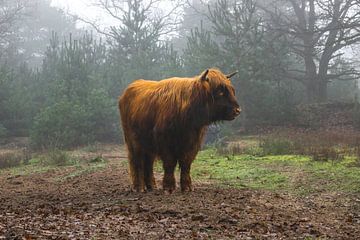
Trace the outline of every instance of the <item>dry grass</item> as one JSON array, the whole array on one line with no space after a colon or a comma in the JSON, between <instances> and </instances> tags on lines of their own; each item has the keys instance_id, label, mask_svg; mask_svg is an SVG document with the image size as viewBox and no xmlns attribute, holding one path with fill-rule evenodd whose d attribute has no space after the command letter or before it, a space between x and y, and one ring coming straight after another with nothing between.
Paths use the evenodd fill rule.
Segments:
<instances>
[{"instance_id":1,"label":"dry grass","mask_svg":"<svg viewBox=\"0 0 360 240\"><path fill-rule=\"evenodd\" d=\"M2 169L14 167L18 166L22 164L28 164L28 163L31 158L31 152L27 149L25 148L20 150L14 151L5 151L0 152L0 169Z\"/></svg>"},{"instance_id":2,"label":"dry grass","mask_svg":"<svg viewBox=\"0 0 360 240\"><path fill-rule=\"evenodd\" d=\"M270 155L300 155L311 156L314 161L325 161L329 160L334 161L340 161L344 159L344 156L356 156L360 166L360 132L352 129L335 129L319 130L297 129L279 129L279 130L268 132L253 138L250 145L248 139L243 139L237 142L230 142L217 147L217 153L223 155L232 155L245 154L261 156Z\"/></svg>"}]
</instances>

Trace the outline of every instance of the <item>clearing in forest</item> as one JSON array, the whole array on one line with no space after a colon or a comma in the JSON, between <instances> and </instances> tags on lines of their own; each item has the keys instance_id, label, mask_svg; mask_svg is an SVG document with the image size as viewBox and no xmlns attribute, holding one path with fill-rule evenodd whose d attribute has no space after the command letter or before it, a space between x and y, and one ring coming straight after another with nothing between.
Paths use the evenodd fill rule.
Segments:
<instances>
[{"instance_id":1,"label":"clearing in forest","mask_svg":"<svg viewBox=\"0 0 360 240\"><path fill-rule=\"evenodd\" d=\"M220 155L212 148L202 150L195 161L192 169L195 191L183 195L178 189L173 195L164 195L161 190L145 193L134 193L129 191L129 181L126 154L118 146L102 145L65 153L59 152L41 155L30 160L27 165L0 170L0 239L251 239L255 238L260 239L354 239L360 236L360 185L359 168L354 165L353 159L348 158L340 162L316 162L307 157L301 157L293 155L272 156L232 155ZM157 186L161 186L162 171L160 162L156 167ZM56 162L50 165L45 163L50 156L65 166L56 166Z\"/></svg>"}]
</instances>

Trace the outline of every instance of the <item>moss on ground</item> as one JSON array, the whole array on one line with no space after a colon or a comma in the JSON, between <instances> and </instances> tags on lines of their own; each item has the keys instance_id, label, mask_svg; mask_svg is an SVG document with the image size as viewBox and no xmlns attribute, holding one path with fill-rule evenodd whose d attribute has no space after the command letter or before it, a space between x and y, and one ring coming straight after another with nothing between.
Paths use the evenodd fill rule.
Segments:
<instances>
[{"instance_id":1,"label":"moss on ground","mask_svg":"<svg viewBox=\"0 0 360 240\"><path fill-rule=\"evenodd\" d=\"M194 179L216 182L223 185L245 188L263 189L272 190L281 190L304 194L327 191L339 191L355 193L360 193L360 168L355 166L356 159L352 157L346 157L345 160L337 162L331 161L322 162L314 161L309 157L292 155L266 156L239 155L229 156L217 155L215 149L210 148L200 152L197 157L192 166L192 175Z\"/></svg>"},{"instance_id":2,"label":"moss on ground","mask_svg":"<svg viewBox=\"0 0 360 240\"><path fill-rule=\"evenodd\" d=\"M311 157L305 156L289 155L267 156L243 154L225 155L218 154L215 148L209 148L200 152L193 164L191 172L194 181L207 182L231 187L283 191L304 195L313 193L330 192L360 193L360 170L359 163L355 157L346 157L340 161L314 161ZM41 173L54 170L61 173L56 180L62 181L66 179L93 172L100 171L106 167L109 162L101 157L94 157L86 159L75 158L70 154L57 153L55 154L46 154L33 157L27 164L12 168L0 170L0 174L4 173L12 175L27 175ZM157 161L155 167L155 171L162 173L161 161ZM116 163L121 167L127 167L127 161L121 161ZM56 156L57 161L48 158ZM65 165L59 166L59 162Z\"/></svg>"},{"instance_id":3,"label":"moss on ground","mask_svg":"<svg viewBox=\"0 0 360 240\"><path fill-rule=\"evenodd\" d=\"M103 169L108 165L108 161L99 156L87 159L82 159L74 157L67 153L62 151L55 154L53 152L49 152L35 156L27 162L29 164L23 164L19 166L11 168L4 169L0 169L0 174L6 173L11 176L23 176L28 175L45 173L49 171L55 171L61 173L55 180L57 181L61 181L84 174L88 174L94 172L99 171Z\"/></svg>"}]
</instances>

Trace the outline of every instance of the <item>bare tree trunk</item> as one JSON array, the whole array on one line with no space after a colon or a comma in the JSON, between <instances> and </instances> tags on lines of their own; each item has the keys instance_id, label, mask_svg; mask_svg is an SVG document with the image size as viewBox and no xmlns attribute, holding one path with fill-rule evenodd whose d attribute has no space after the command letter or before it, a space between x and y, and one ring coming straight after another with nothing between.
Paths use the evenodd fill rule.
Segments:
<instances>
[{"instance_id":1,"label":"bare tree trunk","mask_svg":"<svg viewBox=\"0 0 360 240\"><path fill-rule=\"evenodd\" d=\"M289 76L305 85L306 93L308 102L321 102L327 100L327 89L328 81L341 79L355 80L360 74L355 68L345 69L339 67L333 59L340 58L343 52L341 50L354 44L360 42L360 0L292 0L284 1L278 0L261 7L265 12L270 14L274 29L287 35L294 44L290 44L294 54L304 61L305 67L302 76L289 74ZM329 74L328 69L336 70L336 74Z\"/></svg>"},{"instance_id":2,"label":"bare tree trunk","mask_svg":"<svg viewBox=\"0 0 360 240\"><path fill-rule=\"evenodd\" d=\"M319 76L315 76L315 79L317 80L311 80L307 82L306 86L306 90L307 102L310 103L315 103L323 102L327 101L327 82L320 79L319 80Z\"/></svg>"},{"instance_id":3,"label":"bare tree trunk","mask_svg":"<svg viewBox=\"0 0 360 240\"><path fill-rule=\"evenodd\" d=\"M314 102L317 100L317 90L315 89L318 89L317 85L317 72L316 65L313 58L313 50L312 48L309 40L304 39L308 41L304 41L304 46L307 46L304 51L305 68L306 74L305 74L307 102L309 103Z\"/></svg>"},{"instance_id":4,"label":"bare tree trunk","mask_svg":"<svg viewBox=\"0 0 360 240\"><path fill-rule=\"evenodd\" d=\"M310 75L307 77L306 86L306 90L307 102L310 103L315 103L323 102L327 101L327 83L326 78L318 74L312 74L314 75Z\"/></svg>"},{"instance_id":5,"label":"bare tree trunk","mask_svg":"<svg viewBox=\"0 0 360 240\"><path fill-rule=\"evenodd\" d=\"M316 102L323 102L327 101L327 81L325 81L322 79L321 78L318 84L318 101Z\"/></svg>"},{"instance_id":6,"label":"bare tree trunk","mask_svg":"<svg viewBox=\"0 0 360 240\"><path fill-rule=\"evenodd\" d=\"M311 103L316 101L317 95L316 86L316 82L310 78L309 78L306 83L306 94L307 100L306 98L307 103Z\"/></svg>"}]
</instances>

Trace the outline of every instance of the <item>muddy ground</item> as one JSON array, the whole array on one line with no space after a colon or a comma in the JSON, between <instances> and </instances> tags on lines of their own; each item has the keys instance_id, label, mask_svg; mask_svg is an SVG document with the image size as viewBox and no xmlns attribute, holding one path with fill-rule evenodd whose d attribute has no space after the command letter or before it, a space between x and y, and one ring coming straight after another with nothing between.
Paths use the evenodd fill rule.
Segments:
<instances>
[{"instance_id":1,"label":"muddy ground","mask_svg":"<svg viewBox=\"0 0 360 240\"><path fill-rule=\"evenodd\" d=\"M161 190L141 194L130 192L127 168L125 158L110 156L106 167L97 171L65 178L75 167L63 167L41 173L15 175L9 171L0 172L0 239L319 239L360 239L360 199L356 196L334 193L325 193L308 196L300 196L284 192L275 192L260 190L227 188L216 183L196 182L194 192L182 194L178 189L173 195L164 195ZM158 186L161 186L161 174L157 174Z\"/></svg>"}]
</instances>

